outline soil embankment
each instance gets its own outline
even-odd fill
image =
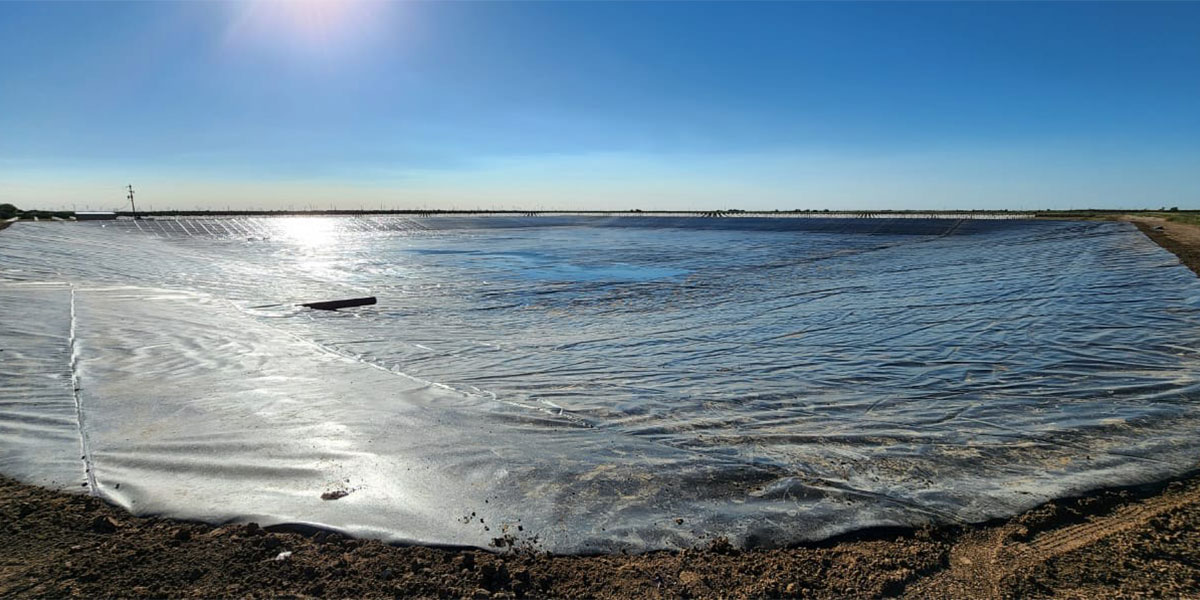
[[[1200,227],[1170,221],[1162,218],[1145,216],[1127,215],[1120,219],[1131,222],[1136,226],[1146,235],[1161,246],[1177,255],[1184,264],[1200,276]]]
[[[377,541],[348,539],[340,536],[263,530],[254,525],[214,526],[153,518],[135,518],[94,498],[50,491],[0,478],[0,597],[414,597],[485,598],[531,597],[668,598],[707,597],[856,597],[973,598],[1036,597],[1089,598],[1155,596],[1200,598],[1200,475],[1154,486],[1108,491],[1047,504],[1006,521],[975,526],[866,534],[788,549],[738,552],[719,543],[703,550],[630,556],[552,556],[532,553],[494,554],[482,551],[388,546]],[[1131,219],[1149,236],[1200,274],[1200,230],[1186,225]]]
[[[332,535],[265,531],[254,525],[212,526],[161,519],[136,519],[92,497],[57,493],[0,478],[0,597],[447,597],[451,598],[572,597],[629,598],[890,597],[936,598],[1200,596],[1200,477],[1149,489],[1109,491],[1078,499],[1051,503],[999,524],[958,528],[940,528],[847,539],[789,549],[739,552],[717,545],[700,551],[581,557],[402,547]]]

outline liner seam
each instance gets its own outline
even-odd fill
[[[77,321],[75,295],[75,285],[70,286],[70,325],[68,343],[70,354],[69,365],[71,372],[71,378],[72,392],[76,410],[77,426],[87,482],[90,495],[97,496],[98,492],[90,448],[84,425],[84,415],[78,366],[78,352],[76,328]]]

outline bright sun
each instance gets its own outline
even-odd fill
[[[277,17],[282,26],[311,40],[327,41],[345,31],[352,25],[357,12],[361,13],[362,3],[349,0],[297,0],[287,1],[275,0],[266,4],[278,9]]]
[[[388,7],[388,3],[370,0],[257,0],[235,5],[237,11],[230,26],[228,37],[240,43],[255,44],[282,44],[292,50],[307,48],[325,50],[346,49],[383,21],[380,13]]]

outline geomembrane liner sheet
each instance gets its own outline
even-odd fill
[[[1172,256],[1125,223],[1011,220],[514,217],[338,218],[281,217],[16,224],[0,234],[0,473],[43,485],[94,493],[137,514],[311,525],[398,542],[590,552],[694,547],[721,536],[742,547],[777,546],[874,526],[978,521],[1011,515],[1057,496],[1160,479],[1195,469],[1200,453],[1200,282]],[[376,295],[379,304],[329,313],[295,307],[295,302]]]

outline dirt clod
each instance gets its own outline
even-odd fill
[[[104,516],[96,516],[91,522],[90,526],[91,530],[100,533],[114,533],[120,526],[120,522],[112,516],[102,515]]]

